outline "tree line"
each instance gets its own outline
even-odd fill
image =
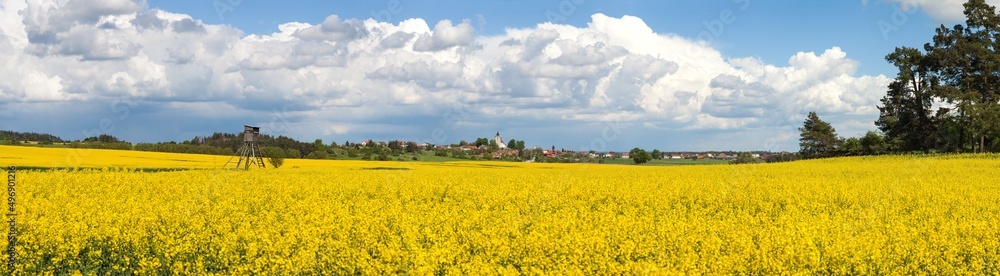
[[[19,144],[23,142],[36,141],[40,144],[47,144],[60,143],[64,142],[61,138],[51,134],[30,132],[20,132],[5,130],[0,130],[0,144]]]

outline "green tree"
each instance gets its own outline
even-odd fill
[[[936,85],[935,78],[929,70],[930,60],[916,48],[902,47],[897,49],[892,53],[886,56],[886,60],[896,66],[899,72],[896,78],[890,85],[886,95],[881,100],[882,105],[878,107],[880,111],[880,117],[875,123],[884,134],[896,150],[903,151],[923,150],[926,154],[933,147],[936,128],[932,115],[931,109],[933,101],[931,87]]]
[[[652,159],[662,159],[662,155],[664,155],[658,149],[654,149],[652,152]]]
[[[965,126],[960,122],[960,117],[954,115],[951,108],[941,107],[938,111],[934,119],[937,125],[936,142],[935,148],[941,151],[950,152],[960,152],[963,146],[962,133]]]
[[[751,153],[747,152],[739,152],[736,158],[729,162],[732,164],[750,164],[757,163],[761,160],[757,160],[759,159],[753,157]]]
[[[267,158],[268,163],[270,163],[274,168],[278,168],[283,165],[285,157],[285,151],[280,148],[276,147],[266,147],[262,149],[264,154]]]
[[[390,153],[389,154],[394,156],[402,154],[406,146],[406,143],[398,140],[393,140],[388,142],[387,146],[390,151]]]
[[[845,155],[863,155],[860,139],[855,137],[850,137],[845,140],[843,146],[842,150]]]
[[[328,157],[326,152],[324,151],[316,150],[307,155],[306,158],[311,159],[327,159]]]
[[[285,151],[285,153],[287,158],[292,158],[294,159],[301,158],[301,153],[299,150],[291,148],[290,148]]]
[[[805,158],[816,158],[832,156],[839,148],[842,142],[837,136],[835,129],[828,123],[820,119],[815,112],[809,112],[806,120],[803,126],[799,128],[800,134],[800,153]]]
[[[487,138],[477,138],[475,142],[475,145],[478,147],[484,145],[488,145],[493,141]]]
[[[882,136],[877,133],[872,131],[868,131],[859,141],[860,146],[862,154],[871,155],[878,155],[884,153],[886,149],[886,145]]]
[[[966,19],[966,40],[970,45],[965,53],[971,57],[974,69],[971,73],[971,87],[966,87],[966,91],[970,92],[972,104],[968,111],[972,121],[970,125],[972,131],[978,138],[978,152],[991,151],[992,145],[988,144],[1000,129],[1000,107],[998,103],[1000,99],[1000,87],[996,84],[1000,83],[1000,57],[997,53],[1000,49],[1000,17],[997,13],[995,7],[988,5],[985,0],[971,0],[964,4]]]
[[[409,153],[414,154],[418,153],[421,149],[419,145],[415,142],[411,141],[406,144],[406,151]]]
[[[316,139],[313,144],[316,149],[316,151],[321,151],[325,153],[328,151],[328,147],[323,143],[322,139]]]
[[[652,158],[648,152],[644,150],[637,147],[637,148],[632,149],[629,154],[631,159],[633,160],[635,164],[642,164],[646,163],[652,159]]]

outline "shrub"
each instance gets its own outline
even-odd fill
[[[278,168],[283,165],[283,162],[285,158],[285,151],[279,148],[275,147],[267,147],[262,150],[267,158],[268,163],[270,163],[274,168]]]

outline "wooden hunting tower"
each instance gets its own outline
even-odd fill
[[[244,142],[249,142],[258,143],[259,141],[259,133],[260,128],[254,126],[244,125]]]
[[[243,138],[243,144],[223,167],[227,167],[231,162],[233,158],[239,157],[235,167],[237,169],[249,170],[252,163],[254,167],[261,168],[265,168],[266,166],[263,159],[263,153],[259,145],[260,127],[244,125]]]

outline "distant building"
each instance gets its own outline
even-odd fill
[[[507,146],[504,142],[499,132],[497,132],[495,137],[495,141],[498,146],[499,149],[506,149],[507,147]]]

